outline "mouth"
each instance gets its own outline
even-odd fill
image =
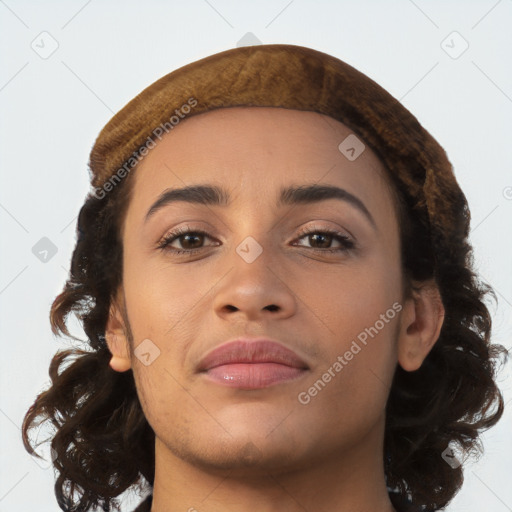
[[[272,340],[261,339],[239,339],[223,344],[207,354],[198,365],[198,372],[204,376],[208,381],[222,385],[240,389],[260,389],[297,379],[304,375],[310,369],[305,361],[293,351],[279,343]]]

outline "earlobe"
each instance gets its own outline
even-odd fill
[[[131,368],[131,360],[130,355],[129,342],[125,333],[125,328],[124,321],[118,307],[116,305],[112,305],[109,312],[109,318],[106,325],[105,336],[108,347],[112,355],[109,365],[114,371],[121,372],[125,372]]]
[[[112,354],[112,357],[109,364],[111,368],[115,371],[120,372],[125,372],[131,368],[131,362],[129,358],[125,349],[119,346],[120,344],[117,339],[115,335],[106,334],[107,343]]]
[[[401,319],[398,343],[398,362],[405,371],[414,371],[420,368],[423,362],[439,337],[444,320],[445,312],[439,290],[433,280],[421,284],[419,289],[415,289],[411,298],[407,299]]]
[[[131,363],[125,359],[119,358],[115,356],[113,356],[109,364],[111,368],[115,371],[120,372],[124,372],[130,369],[131,369]]]

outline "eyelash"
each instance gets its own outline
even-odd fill
[[[334,230],[324,229],[319,229],[315,226],[305,229],[300,232],[297,239],[301,239],[307,235],[315,234],[332,235],[334,240],[338,241],[343,246],[338,248],[332,248],[322,249],[310,248],[310,250],[320,253],[334,253],[347,252],[355,248],[355,243],[348,237],[342,233]],[[192,229],[180,227],[169,233],[158,243],[157,248],[163,251],[169,251],[177,255],[185,254],[192,255],[204,249],[203,247],[192,249],[178,249],[169,246],[172,242],[187,234],[202,235],[211,238],[206,231],[199,229]]]

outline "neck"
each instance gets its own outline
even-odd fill
[[[347,512],[394,512],[386,487],[382,458],[382,427],[373,431],[356,446],[342,452],[334,452],[328,456],[312,457],[301,466],[277,473],[249,467],[243,473],[238,469],[229,471],[200,467],[175,456],[157,437],[155,447],[155,476],[151,512],[224,512],[228,509],[244,512],[256,509],[260,512],[303,512],[307,510]]]

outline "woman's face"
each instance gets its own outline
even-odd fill
[[[143,410],[160,443],[173,455],[206,467],[247,468],[252,462],[276,470],[348,451],[383,427],[385,406],[397,359],[397,344],[403,298],[398,222],[382,164],[368,146],[363,149],[346,126],[321,114],[276,108],[224,108],[186,119],[160,141],[136,168],[135,185],[123,227],[123,294],[125,319],[131,332],[132,366]],[[272,347],[260,346],[256,354],[230,351],[204,364],[205,356],[227,341],[239,338],[274,340],[295,354],[295,360],[281,357]],[[223,193],[218,201],[209,192],[207,201],[164,201],[147,213],[165,192],[190,187],[214,187]],[[346,193],[300,193],[310,187],[337,187]],[[171,233],[178,229],[195,233],[190,236]],[[254,360],[242,362],[244,355]]]

